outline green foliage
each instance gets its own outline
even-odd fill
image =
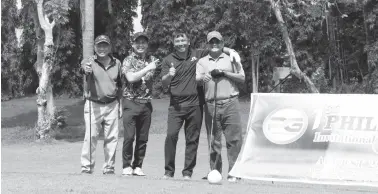
[[[2,96],[17,97],[26,95],[27,93],[34,92],[35,83],[33,81],[37,75],[32,70],[33,67],[25,64],[29,62],[25,57],[31,50],[30,45],[26,44],[19,48],[15,32],[15,28],[20,26],[20,18],[18,17],[17,10],[15,3],[11,0],[5,0],[1,2],[2,8],[2,15],[1,20],[2,24],[1,33],[2,40],[1,49],[1,82]],[[27,30],[25,28],[24,32]]]
[[[11,97],[15,97],[33,94],[38,86],[38,76],[34,68],[37,52],[37,42],[36,31],[39,27],[33,19],[36,13],[36,4],[34,0],[22,0],[23,8],[18,14],[14,0],[3,0],[2,3],[2,54],[1,58],[2,62],[2,99],[6,100]],[[59,95],[66,94],[70,96],[77,96],[82,95],[82,76],[79,72],[79,64],[82,58],[82,37],[80,5],[78,0],[44,0],[44,11],[50,20],[54,20],[56,24],[53,30],[55,48],[53,68],[51,78],[54,94]],[[107,0],[96,1],[96,24],[95,36],[104,33],[110,35],[113,43],[115,56],[121,60],[127,55],[130,48],[130,34],[132,31],[132,17],[137,14],[131,10],[136,8],[137,4],[137,0],[126,1],[116,0],[111,1],[113,6],[113,15],[110,16],[107,5]],[[14,28],[19,27],[23,28],[21,48],[17,48],[17,41]],[[40,37],[43,41],[44,37],[43,31]]]
[[[243,61],[243,67],[246,73],[246,86],[240,88],[247,88],[246,93],[251,92],[251,61],[252,55],[258,55],[260,60],[259,92],[268,92],[273,85],[271,80],[273,68],[281,66],[290,66],[289,58],[275,16],[272,12],[270,5],[267,1],[252,1],[200,0],[196,1],[142,0],[142,11],[143,15],[142,24],[152,38],[152,52],[162,58],[172,51],[171,35],[177,28],[188,33],[191,39],[191,45],[196,48],[206,46],[205,36],[211,30],[219,30],[224,37],[226,46],[236,49],[241,54]],[[377,2],[373,0],[364,1],[296,0],[280,0],[281,11],[291,39],[299,66],[315,83],[322,92],[329,92],[332,79],[337,79],[345,84],[354,84],[353,80],[361,80],[368,72],[368,63],[377,63],[376,44],[377,39],[376,32],[376,18]],[[294,78],[284,85],[292,85],[286,88],[286,92],[307,92],[304,83]],[[328,14],[338,23],[328,30],[326,19]],[[369,25],[370,38],[367,43],[367,32],[363,31],[364,21]],[[328,35],[330,30],[336,30],[336,41],[332,42]],[[337,77],[336,71],[343,71],[343,77]],[[363,11],[368,16],[364,19]],[[329,69],[329,60],[331,64],[331,69]]]

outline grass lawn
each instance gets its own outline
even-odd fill
[[[111,176],[101,175],[104,153],[102,148],[103,140],[99,141],[97,147],[95,172],[91,175],[80,175],[80,156],[84,132],[83,111],[83,101],[79,99],[70,99],[64,98],[56,99],[56,106],[65,107],[69,113],[67,121],[68,126],[64,129],[53,134],[60,140],[56,141],[36,143],[33,142],[33,129],[37,116],[35,97],[31,97],[2,102],[2,121],[1,125],[2,141],[1,166],[1,193],[165,193],[253,193],[286,194],[298,193],[315,194],[321,193],[326,194],[341,193],[345,194],[364,193],[378,193],[377,189],[362,187],[320,185],[263,181],[242,180],[237,183],[229,183],[223,180],[221,185],[211,185],[201,179],[208,171],[208,156],[207,143],[204,126],[202,130],[197,157],[197,163],[191,180],[187,181],[182,179],[181,172],[183,168],[185,152],[185,141],[182,129],[180,134],[176,152],[176,169],[175,178],[171,180],[161,180],[164,170],[164,143],[167,119],[168,100],[153,100],[154,109],[152,119],[152,123],[145,161],[142,167],[148,176],[144,177],[121,177],[122,163],[121,154],[123,137],[118,140],[115,168],[116,175]],[[241,112],[243,131],[247,127],[250,102],[241,100]],[[227,170],[228,162],[224,145],[222,161],[224,166],[223,176],[227,176]]]
[[[1,112],[2,144],[7,144],[27,142],[32,142],[34,139],[34,131],[33,129],[37,120],[37,116],[36,97],[28,97],[4,102],[1,105]],[[76,141],[81,141],[84,136],[84,118],[83,114],[84,100],[76,98],[59,98],[55,100],[55,105],[59,108],[65,107],[63,108],[67,110],[67,125],[65,128],[58,131],[53,131],[52,133],[55,138],[59,140]],[[150,130],[150,134],[165,134],[167,127],[167,112],[169,104],[169,99],[153,99],[153,105],[152,122]],[[241,120],[244,131],[247,125],[250,105],[248,99],[241,99]],[[120,131],[119,136],[123,138],[123,123],[120,119]],[[202,129],[203,134],[205,131],[204,122]],[[100,133],[100,139],[103,135],[103,132]]]

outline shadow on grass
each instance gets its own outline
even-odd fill
[[[25,135],[29,136],[33,139],[34,132],[34,128],[36,124],[38,114],[36,110],[25,113],[20,114],[16,116],[8,118],[2,118],[1,124],[2,130],[2,140],[11,141],[26,139],[30,139],[30,137],[26,138]],[[72,142],[82,141],[85,133],[84,128],[83,110],[84,106],[84,101],[80,101],[72,105],[62,106],[66,109],[67,117],[66,121],[67,125],[65,128],[57,130],[51,131],[51,136],[58,140],[64,140]],[[24,132],[20,131],[21,128]],[[20,133],[15,133],[17,131]]]

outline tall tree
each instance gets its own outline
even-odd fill
[[[305,80],[304,81],[312,93],[318,93],[318,89],[316,88],[314,84],[308,76],[302,72],[298,65],[290,37],[286,26],[282,16],[281,11],[280,1],[269,0],[270,3],[274,12],[280,27],[283,38],[285,42],[288,54],[290,59],[291,69],[291,73],[301,80]]]
[[[39,78],[39,85],[36,91],[37,95],[38,117],[36,131],[37,129],[37,139],[45,139],[50,137],[49,133],[51,129],[52,120],[54,116],[55,109],[54,105],[53,90],[52,92],[53,87],[51,83],[51,75],[53,67],[55,60],[55,52],[53,31],[56,21],[61,24],[67,22],[67,13],[69,9],[68,1],[58,0],[53,0],[44,2],[44,0],[36,0],[37,8],[38,20],[41,27],[44,33],[44,40],[43,51],[42,64],[36,64],[41,66],[37,67]]]
[[[80,3],[81,17],[82,31],[83,59],[85,61],[91,56],[93,56],[94,52],[93,50],[94,46],[94,31],[95,25],[94,27],[95,21],[94,16],[95,7],[94,0],[81,0]],[[83,86],[85,92],[88,91],[89,87],[88,89],[86,75],[83,80],[84,85]]]

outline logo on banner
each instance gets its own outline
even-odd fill
[[[345,144],[366,145],[371,145],[374,153],[378,154],[378,133],[377,118],[370,113],[364,113],[362,114],[357,111],[356,113],[352,113],[344,111],[341,111],[341,106],[332,106],[328,105],[322,110],[320,109],[316,111],[315,121],[312,130],[316,131],[314,133],[314,137],[313,142],[320,143],[320,142],[335,143]]]
[[[306,131],[308,124],[308,118],[307,114],[303,111],[298,109],[290,108],[281,108],[275,110],[268,115],[265,119],[263,123],[263,132],[265,136],[270,142],[281,145],[285,144],[289,144],[294,142],[298,140]]]

